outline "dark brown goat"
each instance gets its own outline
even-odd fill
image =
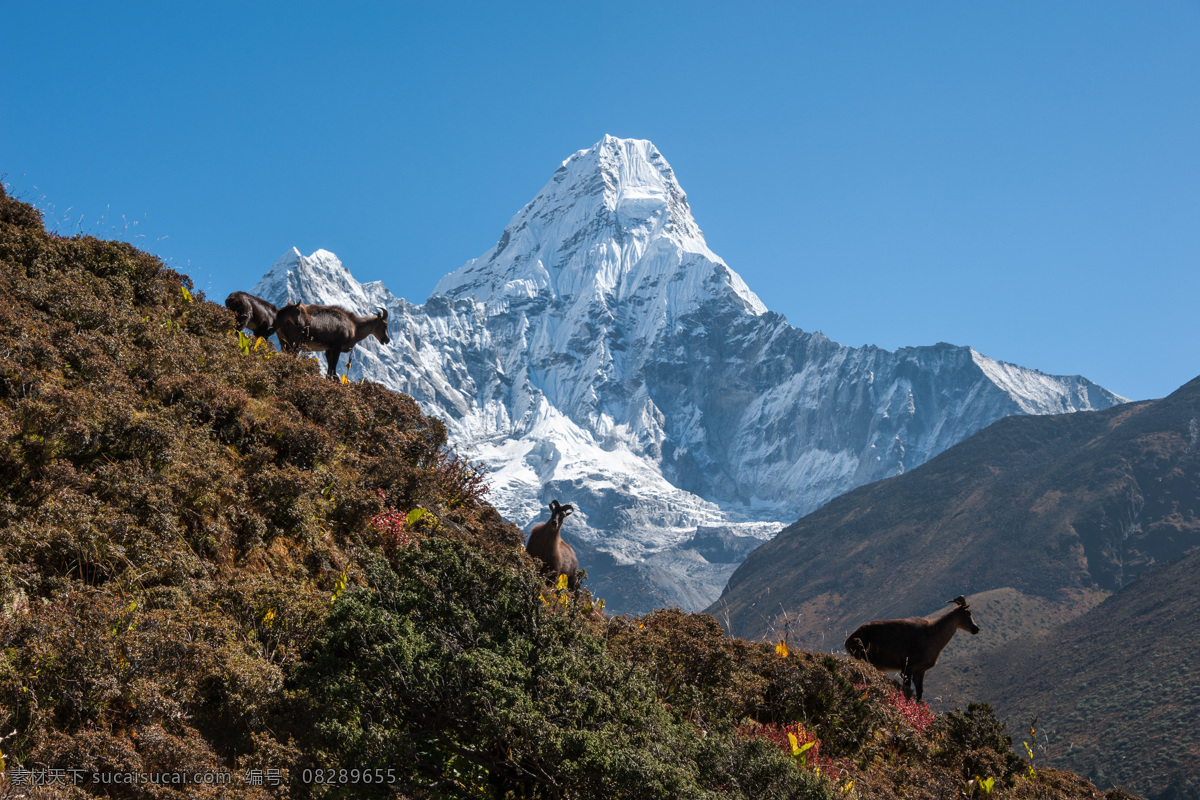
[[[578,560],[574,549],[561,539],[560,532],[563,520],[574,511],[572,504],[560,505],[557,500],[552,500],[549,505],[551,515],[549,520],[538,523],[531,531],[525,551],[543,563],[543,570],[554,575],[556,581],[560,575],[567,575],[568,588],[574,591],[577,587]]]
[[[302,348],[309,351],[324,352],[328,366],[327,373],[328,378],[335,378],[337,366],[341,353],[351,353],[356,344],[370,335],[374,335],[384,345],[390,342],[387,327],[387,310],[381,308],[375,316],[361,317],[339,307],[310,304],[289,304],[280,309],[276,318],[276,327],[282,350],[295,353]]]
[[[855,630],[845,642],[846,651],[853,657],[863,660],[884,671],[900,670],[906,697],[912,697],[911,685],[915,683],[917,702],[922,699],[924,673],[934,666],[941,652],[960,628],[976,635],[980,629],[973,621],[965,596],[960,596],[948,602],[957,606],[937,619],[911,618],[868,622]]]
[[[275,332],[276,322],[278,311],[277,307],[265,300],[245,292],[235,291],[227,297],[224,304],[229,309],[235,313],[239,330],[246,327],[257,337],[267,338]]]

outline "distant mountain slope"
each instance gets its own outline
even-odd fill
[[[775,635],[787,614],[789,634],[804,646],[835,651],[849,631],[866,619],[927,613],[951,597],[1006,590],[997,610],[1020,607],[1043,618],[1037,625],[1021,619],[976,619],[985,630],[972,645],[987,648],[989,631],[1006,630],[1018,636],[1081,613],[1150,567],[1178,557],[1200,543],[1200,382],[1197,378],[1166,398],[1089,413],[1003,419],[909,473],[850,492],[796,523],[750,555],[731,578],[726,593],[710,608],[740,636]]]
[[[1037,717],[1047,756],[1054,766],[1084,774],[1103,787],[1113,782],[1149,795],[1163,791],[1172,779],[1191,783],[1192,798],[1200,787],[1200,654],[1195,643],[1200,626],[1200,550],[1146,571],[1096,608],[1042,636],[1029,638],[950,665],[941,680],[960,697],[984,697],[1015,724]]]
[[[578,507],[563,533],[592,554],[586,564],[594,589],[618,610],[635,611],[666,605],[700,608],[716,598],[739,558],[707,557],[693,544],[699,528],[719,528],[739,555],[803,514],[856,486],[910,469],[1001,417],[1110,407],[1122,399],[1081,377],[1056,377],[994,361],[968,348],[944,344],[889,352],[874,347],[850,348],[793,327],[770,311],[733,270],[708,248],[672,169],[650,141],[607,137],[567,159],[533,200],[513,217],[493,248],[442,279],[422,307],[397,298],[379,283],[362,285],[326,250],[305,258],[295,249],[279,260],[253,290],[276,303],[292,300],[341,304],[365,313],[378,304],[391,311],[392,345],[363,344],[357,349],[351,377],[366,377],[413,396],[426,412],[445,420],[453,442],[490,469],[491,499],[508,518],[527,529],[555,498]]]

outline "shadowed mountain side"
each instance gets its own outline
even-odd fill
[[[796,645],[827,650],[839,649],[846,635],[864,620],[926,613],[955,595],[1010,589],[1045,611],[1044,624],[1021,623],[1013,634],[1048,629],[1054,621],[1081,613],[1152,565],[1178,557],[1200,542],[1200,385],[1198,378],[1164,399],[1079,414],[1005,418],[909,473],[854,490],[800,520],[750,555],[732,576],[724,594],[709,610],[738,636],[775,638],[786,628]],[[977,621],[987,631],[986,613]]]
[[[1200,716],[1200,657],[1195,642],[1200,626],[1200,590],[1195,579],[1200,567],[1200,552],[1194,552],[1148,571],[1091,611],[1049,633],[971,657],[948,659],[939,677],[952,695],[987,698],[1001,715],[1020,727],[1035,715],[1048,764],[1089,776],[1101,786],[1114,783],[1151,795],[1163,790],[1170,780],[1191,781],[1193,792],[1200,787],[1200,732],[1194,723]]]

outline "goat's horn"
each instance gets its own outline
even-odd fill
[[[549,505],[549,508],[553,511],[557,511],[560,506],[557,500],[552,500]]]
[[[966,607],[967,603],[965,596],[960,595],[954,599],[946,602],[949,604],[957,604]]]
[[[382,307],[378,307],[379,316],[383,319],[386,320],[388,316],[387,308]]]

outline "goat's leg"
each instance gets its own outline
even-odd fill
[[[923,695],[923,686],[924,672],[922,671],[914,672],[913,678],[916,692],[916,701],[921,703]]]
[[[325,351],[326,360],[328,365],[327,377],[331,379],[336,379],[337,364],[340,359],[341,351],[335,348],[330,348]]]
[[[903,683],[903,691],[905,698],[911,700],[913,695],[912,686],[912,681],[913,675],[907,668],[901,671],[901,675]]]

